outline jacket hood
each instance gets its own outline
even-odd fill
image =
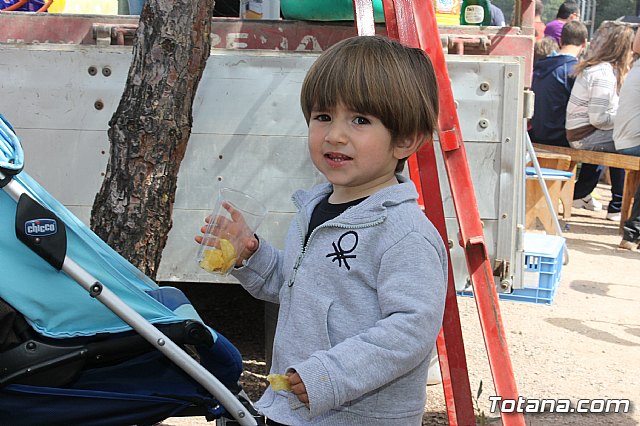
[[[577,58],[571,55],[563,54],[554,54],[539,60],[535,63],[533,73],[534,77],[544,77],[551,73],[560,66],[571,63],[577,63]]]

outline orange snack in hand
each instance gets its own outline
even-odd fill
[[[287,376],[280,374],[270,374],[266,377],[274,391],[291,391],[291,386]]]

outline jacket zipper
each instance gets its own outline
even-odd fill
[[[347,225],[340,223],[327,222],[322,224],[313,230],[308,239],[306,246],[304,243],[304,237],[301,232],[299,232],[302,249],[295,262],[292,273],[287,283],[288,287],[292,287],[294,284],[298,269],[300,266],[306,253],[306,249],[309,243],[318,230],[322,228],[333,227],[345,229],[361,229],[378,225],[386,219],[382,216],[371,222],[355,225]],[[298,231],[301,231],[300,226]]]

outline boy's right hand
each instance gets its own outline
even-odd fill
[[[289,370],[287,374],[291,388],[291,392],[297,397],[299,401],[303,403],[308,407],[309,405],[309,398],[307,392],[306,387],[298,373],[294,370]]]
[[[231,220],[221,216],[216,216],[215,221],[212,228],[208,228],[214,219],[212,216],[208,216],[204,219],[206,224],[201,227],[200,232],[205,235],[208,231],[214,234],[225,234],[238,236],[239,240],[243,243],[243,249],[237,257],[235,266],[240,267],[248,260],[259,247],[259,241],[246,223],[241,213],[228,203],[224,203],[223,206],[230,214]],[[194,239],[199,245],[203,240],[203,235],[196,235]]]

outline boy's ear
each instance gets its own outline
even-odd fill
[[[419,134],[398,141],[393,147],[394,151],[394,157],[399,160],[404,159],[410,156],[415,153],[425,140],[425,135]]]

